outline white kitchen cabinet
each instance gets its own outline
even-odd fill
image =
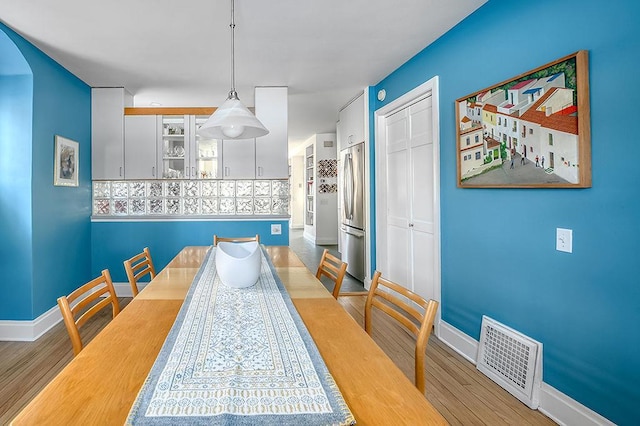
[[[351,145],[353,145],[364,141],[364,94],[362,94],[353,100],[343,109],[339,112],[339,118],[341,127],[339,144],[340,149],[344,149]]]
[[[269,134],[255,139],[255,179],[285,179],[289,178],[288,157],[288,87],[255,87],[255,115],[269,131]]]
[[[133,97],[123,88],[91,88],[92,101],[92,179],[97,180],[123,179],[125,175],[124,150],[124,108],[133,105]]]
[[[233,140],[222,140],[222,179],[285,179],[289,178],[288,155],[288,87],[256,87],[255,92],[255,115],[265,126],[269,130],[269,134],[255,139]]]
[[[221,163],[222,157],[220,154],[220,140],[205,139],[198,135],[196,130],[208,120],[209,116],[189,116],[190,123],[189,127],[190,135],[190,142],[189,146],[190,156],[189,166],[190,168],[189,177],[192,179],[217,179],[222,178],[222,170]]]
[[[242,139],[238,140],[222,140],[222,149],[223,179],[256,179],[255,157],[256,153],[255,146],[255,139]]]
[[[190,176],[190,149],[191,145],[189,140],[190,134],[189,126],[190,122],[188,115],[178,115],[174,116],[164,115],[156,117],[159,124],[159,134],[157,139],[158,165],[160,169],[159,177],[171,179],[188,179]]]
[[[219,149],[220,141],[216,140],[204,139],[197,134],[197,129],[208,120],[208,116],[182,115],[178,116],[159,116],[160,125],[159,130],[161,134],[158,139],[158,151],[162,178],[199,179],[213,179],[220,178],[220,160]]]
[[[156,134],[157,132],[156,115],[127,115],[125,118],[125,169],[124,178],[129,180],[144,179],[154,179],[158,178],[157,156],[156,153],[157,139]]]

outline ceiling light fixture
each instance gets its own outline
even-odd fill
[[[235,87],[235,72],[234,39],[235,24],[234,13],[234,0],[231,0],[231,88],[227,99],[209,118],[198,130],[198,134],[203,137],[213,139],[248,139],[263,136],[269,133],[263,124],[239,100]]]

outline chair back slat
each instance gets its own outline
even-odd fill
[[[398,284],[382,278],[380,271],[375,271],[365,306],[365,329],[368,334],[372,335],[372,308],[375,307],[397,321],[416,336],[415,357],[415,385],[424,395],[425,389],[425,377],[424,366],[426,350],[439,304],[436,300],[426,300],[417,294]],[[408,302],[395,295],[397,294],[408,300]],[[424,312],[419,311],[417,307],[422,308]]]
[[[339,295],[340,290],[346,271],[348,265],[340,259],[333,255],[326,249],[325,249],[321,258],[316,274],[316,278],[320,280],[323,275],[326,276],[334,282],[334,287],[332,293],[333,297],[337,299]]]
[[[388,304],[381,301],[375,298],[372,302],[372,306],[376,307],[384,312],[399,322],[403,325],[408,329],[417,337],[419,330],[419,324],[417,325],[405,315],[397,309],[395,309]]]
[[[139,292],[138,283],[142,277],[148,274],[151,280],[156,277],[156,272],[150,253],[149,248],[145,247],[142,252],[124,261],[124,266],[132,291],[134,298]]]
[[[79,354],[83,347],[82,341],[79,330],[88,320],[108,305],[112,305],[112,316],[115,317],[120,311],[119,305],[109,271],[105,269],[100,276],[92,280],[75,290],[67,296],[62,296],[56,300],[61,311],[64,323],[70,337],[75,355]]]

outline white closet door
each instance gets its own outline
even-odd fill
[[[434,247],[434,174],[433,170],[434,156],[432,110],[432,97],[427,97],[387,117],[386,122],[386,195],[387,201],[385,258],[383,276],[404,286],[426,298],[435,298],[434,277],[435,252]]]

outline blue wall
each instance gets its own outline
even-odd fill
[[[258,221],[246,220],[248,221],[170,221],[162,222],[140,221],[106,222],[92,222],[92,253],[93,275],[98,275],[102,269],[108,268],[114,282],[128,282],[123,266],[123,261],[142,251],[145,246],[149,247],[156,270],[161,270],[184,246],[202,246],[211,245],[214,233],[220,236],[252,236],[259,234],[261,243],[268,245],[289,245],[289,233],[288,220],[280,220]],[[271,235],[271,224],[281,224],[282,235]]]
[[[14,66],[2,65],[2,88],[8,88],[13,93],[10,99],[6,97],[7,91],[3,90],[0,103],[0,117],[3,127],[0,137],[0,147],[11,146],[2,152],[3,161],[19,164],[26,169],[27,177],[20,173],[19,182],[5,172],[0,172],[0,184],[3,190],[0,208],[3,216],[9,212],[13,216],[2,223],[2,235],[11,237],[3,242],[3,246],[17,252],[7,257],[1,256],[0,291],[10,296],[0,302],[0,319],[32,320],[56,305],[56,298],[90,279],[90,209],[91,205],[90,190],[91,96],[89,87],[35,47],[4,25],[0,23],[0,53],[16,51],[10,47],[11,42],[20,53],[4,56],[3,60],[18,64]],[[79,142],[79,188],[53,187],[54,144],[56,134]],[[18,81],[15,77],[5,76],[25,62],[32,75]],[[5,197],[19,197],[19,207],[9,207]],[[18,99],[19,111],[6,112],[14,106],[13,99]],[[7,228],[20,225],[21,230]]]
[[[5,318],[10,309],[22,317],[29,317],[31,310],[31,294],[30,290],[32,262],[31,249],[31,160],[32,94],[33,80],[30,68],[13,42],[4,33],[0,32],[0,92],[0,240],[4,243],[0,245],[0,292],[4,295],[0,300],[0,319]]]
[[[635,138],[635,103],[640,92],[637,77],[640,64],[640,1],[622,0],[611,4],[594,0],[541,0],[530,2],[492,0],[375,86],[375,92],[383,88],[388,92],[385,102],[372,101],[375,110],[438,74],[440,79],[442,292],[443,320],[478,340],[482,314],[488,315],[544,343],[543,381],[618,424],[637,424],[640,418],[640,302],[640,224],[640,169],[634,161],[640,157],[640,145]],[[589,50],[593,187],[588,189],[460,189],[456,187],[456,146],[454,101],[461,97],[582,49]],[[555,251],[555,231],[557,227],[574,229],[573,254]]]

